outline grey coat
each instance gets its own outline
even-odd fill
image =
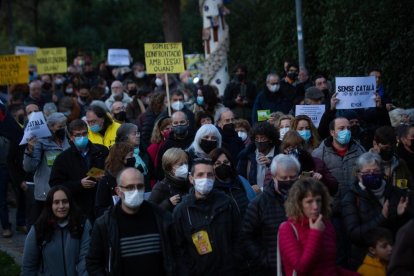
[[[72,238],[67,226],[62,228],[58,226],[55,231],[51,241],[44,244],[42,249],[37,243],[36,238],[36,231],[34,227],[32,227],[27,236],[25,242],[23,256],[22,275],[65,275],[65,270],[67,276],[84,275],[88,275],[86,270],[85,257],[89,249],[90,239],[91,225],[89,221],[86,221],[81,239]]]
[[[23,161],[23,167],[26,172],[34,172],[34,186],[35,184],[34,195],[35,199],[41,201],[45,201],[47,193],[50,190],[49,181],[51,170],[54,161],[52,157],[56,158],[58,154],[59,154],[65,150],[70,146],[66,136],[61,147],[56,142],[52,140],[52,137],[42,138],[38,139],[34,147],[32,154],[25,153]]]

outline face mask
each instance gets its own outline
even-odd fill
[[[117,101],[122,101],[123,97],[123,93],[119,93],[121,94],[117,94],[113,96],[114,100]]]
[[[235,132],[234,123],[229,123],[231,124],[227,124],[223,126],[223,133],[227,136],[232,136]]]
[[[268,141],[264,142],[255,142],[256,148],[257,148],[259,152],[263,152],[267,150],[270,146],[270,142]]]
[[[135,76],[140,79],[144,77],[145,76],[145,72],[143,71],[139,71],[141,72],[135,72]]]
[[[107,85],[105,88],[105,94],[108,94],[110,91],[109,87]]]
[[[202,105],[204,104],[204,97],[202,96],[197,96],[197,104],[201,106]]]
[[[88,144],[88,138],[87,136],[83,136],[81,137],[75,137],[74,142],[75,146],[79,149],[81,149],[79,150],[85,149]]]
[[[161,87],[163,85],[163,81],[159,78],[156,78],[155,82],[156,86]]]
[[[206,195],[210,193],[213,188],[214,184],[214,180],[209,178],[202,178],[200,179],[194,179],[194,187],[196,191],[203,195]]]
[[[91,125],[90,130],[95,133],[96,133],[100,132],[102,128],[99,124],[96,124],[92,126]]]
[[[246,132],[240,131],[239,130],[238,135],[241,139],[243,142],[247,139],[248,136]]]
[[[293,184],[296,180],[291,180],[283,181],[277,180],[277,188],[281,194],[284,198],[287,198],[288,194],[289,191]]]
[[[269,91],[274,93],[278,91],[279,91],[280,87],[280,85],[278,84],[274,84],[276,85],[269,85],[268,87]]]
[[[174,176],[175,174],[175,177],[182,178],[187,178],[188,174],[188,165],[186,164],[184,164],[180,166],[175,170]]]
[[[290,72],[288,73],[287,74],[288,78],[292,80],[296,80],[296,79],[298,75],[298,73],[294,72]]]
[[[133,191],[129,191],[123,192],[124,194],[124,198],[123,202],[127,207],[131,208],[135,208],[139,207],[142,203],[144,199],[144,191],[139,190],[135,190]]]
[[[387,161],[391,160],[392,156],[393,158],[394,152],[393,148],[384,148],[386,149],[381,149],[379,153],[379,154],[383,161]]]
[[[184,103],[181,101],[176,101],[171,104],[172,109],[177,110],[175,111],[182,110],[184,106]]]
[[[335,138],[339,144],[344,145],[348,144],[350,142],[351,136],[351,132],[349,130],[345,129],[340,131],[339,131],[336,137]]]
[[[280,140],[283,140],[284,135],[291,129],[289,127],[285,127],[280,129],[279,128]]]
[[[125,167],[135,167],[136,161],[135,157],[131,157],[126,159]]]
[[[61,128],[55,131],[55,135],[58,139],[63,140],[65,136],[66,132],[65,133],[65,128]]]
[[[187,82],[187,84],[192,84],[193,82],[193,81],[192,77],[188,77]]]
[[[358,138],[361,132],[361,130],[360,126],[356,125],[354,125],[350,127],[351,135],[352,137],[357,138]]]
[[[213,141],[209,140],[201,139],[200,144],[200,148],[207,154],[209,154],[213,149],[217,148],[217,141]]]
[[[179,125],[177,126],[173,126],[172,130],[175,135],[179,137],[182,137],[186,135],[188,130],[188,125]]]
[[[222,164],[215,168],[215,172],[217,177],[222,180],[225,180],[231,177],[232,174],[232,170],[230,166],[225,164]]]
[[[363,175],[361,176],[362,180],[362,184],[369,190],[376,190],[380,188],[382,184],[383,176],[382,174],[366,174],[368,175]]]
[[[114,117],[117,121],[122,122],[126,121],[126,111],[121,111],[121,112],[114,114]]]
[[[311,136],[311,131],[309,130],[302,130],[298,131],[299,135],[307,142],[310,140]]]
[[[128,90],[128,93],[131,97],[136,95],[137,93],[137,89],[130,89],[132,90]]]
[[[66,94],[72,94],[73,92],[73,88],[67,88],[65,91]]]
[[[55,84],[56,85],[61,85],[63,82],[63,80],[59,78],[57,80],[56,78],[54,82]]]

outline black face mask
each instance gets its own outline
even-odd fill
[[[61,139],[59,140],[64,140],[65,135],[66,133],[65,128],[61,128],[57,130],[56,130],[54,134],[56,138]]]
[[[24,114],[20,114],[17,119],[18,122],[22,125],[23,125],[25,121],[25,117]]]
[[[131,89],[133,90],[129,90],[128,92],[131,97],[135,96],[137,93],[137,89]]]
[[[323,89],[322,91],[325,97],[327,97],[328,96],[330,92],[329,89]]]
[[[361,129],[359,125],[354,125],[350,127],[351,135],[354,138],[359,138],[361,131]]]
[[[379,153],[379,154],[381,157],[383,161],[387,161],[391,160],[392,156],[393,158],[394,152],[393,148],[384,148],[386,149],[381,149]]]
[[[121,111],[121,112],[114,114],[114,117],[117,121],[122,122],[126,121],[126,111]]]
[[[213,149],[217,148],[217,141],[213,141],[209,140],[201,139],[200,144],[200,148],[207,154],[209,154]]]
[[[234,136],[235,134],[235,128],[233,123],[229,123],[231,124],[227,124],[223,126],[223,132],[225,136]]]
[[[188,125],[177,125],[179,126],[174,126],[173,125],[172,130],[175,136],[180,137],[185,137],[187,133],[188,129]]]
[[[43,89],[46,90],[50,90],[52,88],[52,84],[50,83],[44,83],[42,86]]]
[[[125,167],[135,167],[136,160],[135,157],[131,157],[126,159]]]
[[[289,191],[293,184],[296,180],[291,180],[283,181],[277,180],[278,189],[281,194],[284,198],[287,198],[288,194]]]
[[[231,166],[224,164],[222,164],[215,168],[215,173],[218,178],[222,180],[225,180],[231,177],[232,175],[232,171]]]
[[[362,178],[362,184],[369,190],[376,190],[380,188],[382,184],[383,176],[383,174],[370,174],[366,175],[363,175]]]
[[[288,78],[292,80],[296,80],[297,76],[298,78],[298,73],[294,72],[290,72],[288,73],[287,74]]]
[[[271,147],[271,143],[268,141],[264,142],[255,142],[256,148],[257,148],[259,152],[264,152],[270,148]]]

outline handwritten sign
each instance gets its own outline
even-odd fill
[[[185,71],[182,43],[147,43],[144,45],[145,53],[145,61],[146,65],[147,73],[151,74],[162,73],[180,73]]]
[[[66,73],[67,71],[67,52],[65,46],[60,48],[47,48],[39,49],[36,53],[36,60],[37,70],[38,74]]]
[[[30,116],[29,121],[24,131],[24,135],[20,143],[20,145],[27,144],[28,140],[32,138],[33,137],[39,138],[48,137],[52,135],[46,123],[46,121],[42,112],[33,112]]]
[[[0,84],[3,85],[15,84],[24,83],[28,83],[29,79],[28,66],[28,55],[0,55]]]
[[[108,49],[108,65],[113,66],[129,66],[131,61],[131,57],[128,49]]]
[[[336,77],[336,90],[337,94],[336,98],[340,100],[339,101],[336,106],[336,109],[353,109],[374,107],[376,106],[375,101],[376,81],[374,76],[369,76],[367,77]]]
[[[315,127],[318,127],[322,116],[325,111],[325,105],[296,105],[295,116],[301,115],[305,115],[309,117],[312,121]]]

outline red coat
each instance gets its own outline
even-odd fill
[[[282,263],[286,275],[291,275],[294,269],[298,276],[303,275],[316,275],[320,276],[345,275],[359,275],[358,273],[349,271],[336,266],[336,237],[334,227],[329,221],[324,219],[325,229],[321,231],[309,228],[309,222],[307,218],[296,222],[290,219],[279,227],[279,244]],[[298,240],[291,224],[295,225],[299,238]]]

